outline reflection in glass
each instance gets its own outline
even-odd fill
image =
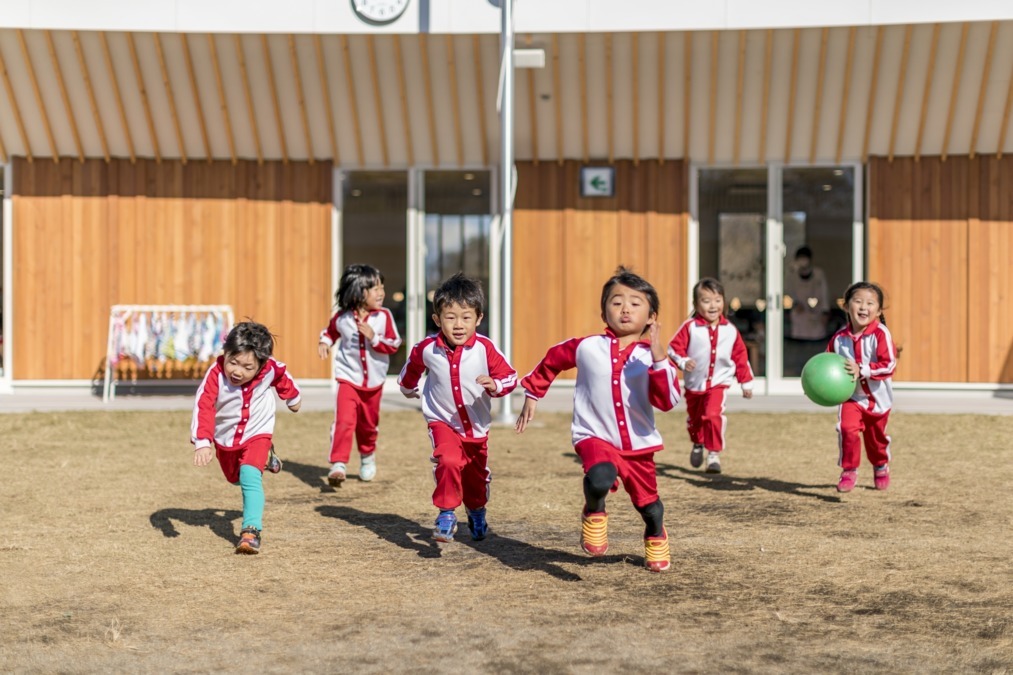
[[[406,341],[406,278],[407,241],[406,224],[408,197],[407,172],[383,172],[357,171],[347,173],[343,182],[343,199],[342,240],[343,264],[364,263],[377,267],[384,275],[386,295],[384,305],[391,310],[402,339]],[[406,350],[411,346],[403,344],[397,353],[391,356],[389,373],[397,374],[406,359]]]
[[[425,263],[426,297],[431,302],[434,291],[445,279],[460,271],[480,281],[486,296],[486,314],[488,314],[489,265],[488,254],[489,233],[492,219],[489,193],[490,175],[489,171],[426,171],[425,176],[425,225],[426,259]],[[432,308],[431,304],[427,313],[428,333],[438,330],[431,318]],[[479,327],[479,332],[487,334],[489,326],[487,318]]]

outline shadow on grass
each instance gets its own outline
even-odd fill
[[[583,577],[562,568],[560,564],[582,565],[627,562],[633,564],[638,562],[635,557],[617,556],[607,556],[597,559],[533,545],[491,532],[485,541],[472,541],[466,529],[466,521],[462,521],[454,545],[463,545],[497,560],[508,567],[521,571],[540,571],[563,581],[581,581]],[[316,509],[322,516],[340,519],[353,525],[367,528],[381,538],[407,550],[414,551],[422,558],[441,558],[440,546],[432,538],[432,531],[416,522],[394,514],[370,513],[343,506],[320,506]]]
[[[319,488],[320,493],[333,493],[337,490],[327,483],[327,475],[329,468],[324,466],[303,464],[298,462],[283,459],[283,464],[282,471],[291,474],[310,487],[315,488]]]
[[[708,474],[669,464],[656,463],[657,476],[671,479],[684,481],[694,486],[719,491],[744,491],[760,489],[772,492],[808,497],[829,503],[840,503],[842,498],[832,495],[826,495],[807,491],[811,490],[834,488],[836,485],[808,485],[760,477],[738,477],[727,474]]]
[[[214,534],[234,545],[238,543],[239,538],[235,531],[233,522],[238,519],[242,519],[242,511],[219,509],[203,509],[197,510],[177,508],[169,508],[154,512],[150,517],[150,521],[153,527],[160,530],[166,538],[173,538],[181,535],[172,521],[178,521],[193,526],[199,527],[208,526]]]

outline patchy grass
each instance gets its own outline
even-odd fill
[[[369,485],[352,479],[336,491],[325,485],[328,414],[280,415],[276,444],[286,464],[282,474],[264,476],[268,497],[262,555],[234,556],[241,516],[240,491],[226,483],[215,463],[201,470],[191,466],[187,414],[170,412],[0,415],[0,450],[5,458],[0,546],[0,670],[7,672],[207,671],[328,672],[596,672],[620,670],[682,672],[1006,672],[1013,669],[1013,581],[1010,544],[1013,417],[894,415],[893,484],[885,494],[871,490],[871,468],[864,464],[856,492],[838,496],[834,414],[732,415],[722,476],[690,470],[682,411],[660,419],[669,449],[658,455],[660,488],[673,550],[673,571],[657,576],[643,570],[642,524],[623,491],[609,498],[611,552],[602,560],[586,559],[577,548],[582,473],[570,446],[567,415],[541,415],[524,437],[496,427],[490,446],[494,476],[488,541],[472,543],[463,525],[457,542],[438,548],[429,536],[434,515],[428,441],[422,419],[415,413],[385,413],[381,426],[378,478]]]

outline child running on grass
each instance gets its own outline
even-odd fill
[[[721,473],[720,454],[724,448],[727,419],[724,414],[728,387],[735,379],[741,384],[744,398],[752,398],[753,375],[748,360],[748,352],[739,331],[725,316],[725,295],[723,285],[714,278],[702,278],[693,288],[694,313],[683,323],[670,342],[668,354],[683,372],[687,410],[687,427],[692,446],[689,464],[698,469],[703,463],[705,449],[707,453],[706,472]]]
[[[607,324],[604,334],[569,339],[549,349],[539,364],[520,382],[527,395],[515,427],[520,434],[534,418],[537,401],[543,397],[558,373],[577,367],[572,424],[572,443],[583,464],[585,505],[582,512],[581,547],[590,556],[604,556],[608,549],[606,497],[621,481],[645,523],[645,565],[650,571],[662,572],[670,568],[668,535],[663,523],[664,507],[658,495],[654,453],[663,449],[662,438],[655,425],[653,409],[668,411],[675,407],[681,397],[675,369],[667,357],[657,321],[659,302],[654,286],[622,266],[603,286],[601,297],[602,318]]]
[[[844,297],[848,324],[832,337],[826,351],[845,356],[847,370],[857,381],[854,393],[850,399],[839,406],[839,418],[837,426],[840,453],[839,461],[842,471],[837,488],[838,492],[850,492],[856,485],[858,468],[860,464],[863,437],[867,456],[874,468],[874,485],[877,490],[886,490],[890,483],[890,437],[885,433],[893,401],[892,376],[895,371],[898,353],[883,316],[884,292],[878,285],[864,281],[853,283],[846,291]]]
[[[385,297],[383,276],[377,268],[363,264],[352,264],[345,268],[334,299],[339,308],[319,337],[318,356],[325,360],[334,347],[334,376],[338,384],[334,421],[331,428],[328,481],[331,486],[338,487],[346,479],[347,465],[351,452],[353,436],[357,442],[360,459],[359,479],[367,482],[374,479],[376,472],[375,452],[383,385],[388,371],[390,355],[397,351],[402,343],[392,313],[382,305]]]
[[[488,466],[488,434],[491,422],[491,398],[504,396],[516,387],[516,373],[492,341],[476,332],[483,318],[484,296],[479,282],[458,273],[448,279],[435,291],[433,321],[441,331],[414,345],[398,379],[402,393],[408,398],[420,398],[418,384],[423,373],[428,372],[421,394],[423,413],[427,421],[433,450],[431,458],[436,485],[432,501],[439,511],[434,530],[434,538],[441,542],[452,542],[457,528],[456,508],[463,502],[467,511],[469,531],[473,540],[484,540],[488,532],[486,513],[491,475]]]
[[[258,554],[261,546],[262,521],[265,501],[262,480],[263,469],[278,473],[283,463],[275,456],[272,442],[276,403],[271,391],[273,387],[292,412],[297,412],[301,406],[300,391],[284,365],[273,358],[274,337],[265,326],[254,322],[241,322],[230,331],[223,345],[224,354],[211,366],[197,391],[191,426],[191,442],[195,445],[194,466],[205,467],[216,454],[226,480],[241,487],[243,502],[242,534],[235,553]]]

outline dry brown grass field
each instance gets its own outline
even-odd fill
[[[569,445],[569,416],[545,413],[524,436],[496,427],[491,442],[490,539],[475,544],[462,526],[456,542],[438,548],[430,538],[432,482],[425,424],[417,413],[384,413],[376,481],[366,484],[353,479],[334,491],[324,481],[329,414],[280,414],[275,440],[286,469],[264,478],[267,501],[262,555],[233,555],[241,518],[241,493],[224,481],[216,463],[202,469],[192,467],[186,413],[87,413],[0,415],[0,450],[5,461],[0,499],[0,672],[458,672],[462,673],[735,672],[1008,672],[1013,670],[1012,417],[895,415],[889,428],[894,439],[893,486],[884,494],[871,489],[871,468],[862,466],[858,490],[838,496],[834,414],[732,414],[723,475],[713,476],[691,469],[680,410],[660,419],[669,449],[659,454],[659,485],[672,542],[673,569],[659,576],[643,570],[642,523],[622,490],[609,498],[611,551],[605,559],[588,559],[577,548],[582,474]]]

